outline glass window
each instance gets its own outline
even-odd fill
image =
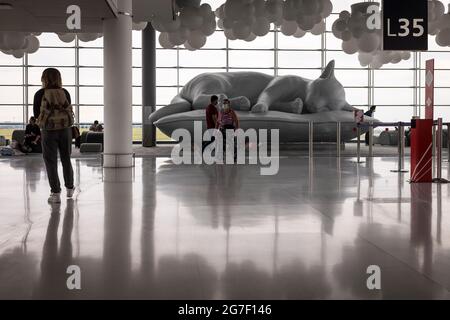
[[[321,68],[321,51],[280,51],[278,54],[278,66],[285,68]]]
[[[103,85],[103,68],[80,68],[79,70],[80,84],[85,85]]]
[[[22,67],[0,67],[0,85],[13,85],[22,83],[23,79],[23,76]],[[2,55],[1,53],[0,56]]]
[[[63,66],[75,66],[75,49],[71,48],[40,48],[37,52],[28,56],[29,65],[36,66],[56,66],[54,67]]]
[[[156,92],[156,104],[159,105],[168,105],[173,98],[177,95],[177,89],[175,88],[167,88],[157,87]]]
[[[22,106],[7,106],[1,105],[0,108],[0,122],[3,123],[22,123],[23,121],[23,110]],[[1,132],[0,135],[2,135]],[[1,131],[1,126],[0,129]]]
[[[173,68],[167,68],[161,69],[163,68],[157,68],[156,71],[156,82],[157,86],[176,86],[177,84],[177,69]],[[182,72],[188,71],[187,69]]]
[[[0,104],[18,104],[22,105],[23,103],[23,87],[21,86],[0,86]]]
[[[103,87],[81,87],[79,88],[80,92],[80,94],[79,101],[80,99],[80,104],[87,105],[103,105],[104,102]]]
[[[97,120],[102,123],[104,118],[103,111],[104,108],[99,106],[80,106],[80,122],[86,124],[91,124],[96,120]]]
[[[414,93],[413,88],[375,88],[375,104],[378,105],[392,106],[401,105],[413,105]]]
[[[233,50],[229,52],[229,61],[230,67],[241,68],[261,68],[274,67],[274,51],[249,51],[237,50]]]
[[[225,67],[226,63],[226,52],[223,50],[208,50],[190,51],[184,49],[179,51],[179,55],[180,67]]]
[[[103,49],[80,49],[79,52],[79,57],[80,65],[85,66],[93,66],[102,67],[103,65]]]

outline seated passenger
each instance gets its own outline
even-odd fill
[[[95,120],[93,125],[90,126],[89,131],[96,132],[103,132],[103,126],[100,124],[99,124],[98,120]]]
[[[31,117],[25,131],[25,138],[23,144],[23,152],[28,153],[33,152],[38,153],[42,152],[41,143],[41,132],[39,126],[37,125],[35,117]]]
[[[222,134],[223,138],[223,149],[225,153],[227,145],[226,142],[226,131],[230,129],[235,130],[239,128],[239,120],[236,114],[232,108],[231,109],[231,104],[229,100],[225,99],[223,103],[223,110],[220,111],[219,116],[217,123],[216,128],[220,130]],[[236,149],[237,147],[235,142],[234,147],[234,158],[236,159],[237,154],[236,153]]]

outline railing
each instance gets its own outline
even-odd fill
[[[341,134],[342,124],[348,124],[356,126],[357,134],[357,140],[356,163],[364,163],[361,160],[361,128],[368,128],[369,132],[369,157],[373,157],[373,130],[377,127],[398,127],[398,165],[397,169],[391,171],[393,172],[404,173],[409,171],[404,170],[405,144],[405,126],[411,127],[411,122],[370,122],[358,123],[352,122],[319,122],[316,124],[336,124],[336,142],[337,146],[336,153],[336,157],[341,157]],[[448,130],[447,140],[448,158],[447,162],[450,162],[450,123],[444,123],[440,117],[439,119],[434,121],[433,126],[433,140],[432,144],[433,154],[436,158],[437,167],[436,171],[437,177],[432,181],[439,183],[447,183],[448,181],[442,178],[442,158],[443,130],[443,126],[446,125]],[[314,158],[314,128],[315,122],[309,122],[309,157]]]

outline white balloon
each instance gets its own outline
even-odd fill
[[[358,53],[358,48],[356,43],[355,40],[352,39],[348,41],[343,41],[342,44],[342,48],[345,53],[351,55],[356,53],[357,51]]]
[[[220,18],[217,22],[217,26],[218,28],[223,30],[224,29],[225,29],[223,24],[223,20],[221,19]]]
[[[321,22],[315,25],[311,31],[312,34],[315,35],[320,35],[324,33],[326,28],[326,25],[324,21],[321,21]]]
[[[236,22],[238,23],[235,23],[232,29],[233,30],[233,34],[239,39],[241,39],[243,40],[250,36],[251,32],[251,28],[247,25],[244,23],[240,21]]]
[[[167,32],[173,32],[177,31],[180,27],[181,25],[181,21],[179,17],[177,15],[175,20],[173,20],[165,21],[161,22],[161,26],[164,31]]]
[[[195,51],[198,49],[191,47],[187,40],[184,44],[184,46],[187,50],[191,51]]]
[[[188,44],[193,48],[198,49],[202,48],[205,44],[207,39],[206,40],[206,36],[203,33],[196,31],[192,32],[191,32],[187,41]]]
[[[298,28],[293,36],[296,38],[301,38],[306,35],[307,32],[305,31],[300,28]]]
[[[343,11],[339,14],[339,19],[344,20],[348,20],[351,16],[350,12],[345,10]]]
[[[181,29],[175,32],[168,33],[169,41],[173,44],[177,46],[184,44],[189,36],[189,31],[185,28],[181,28]]]
[[[79,33],[77,34],[79,39],[80,40],[84,42],[88,42],[93,41],[99,38],[99,35],[96,33]]]
[[[322,18],[325,18],[330,16],[333,10],[333,5],[331,1],[329,0],[325,0],[323,3]]]
[[[171,49],[175,47],[175,45],[174,44],[170,42],[169,38],[169,34],[165,32],[161,33],[160,32],[159,38],[159,42],[162,47],[167,49]]]
[[[206,3],[202,3],[200,7],[200,11],[201,15],[205,18],[209,17],[208,16],[212,11],[212,9],[210,5]]]
[[[344,19],[339,19],[334,22],[333,27],[334,28],[338,31],[341,32],[345,31],[347,28],[347,24]]]
[[[20,49],[18,50],[12,50],[12,55],[16,58],[23,58],[24,54],[24,50]]]
[[[266,35],[269,33],[270,29],[270,23],[267,18],[263,17],[258,17],[252,27],[252,32],[256,35],[261,37]]]
[[[383,65],[379,60],[374,60],[370,65],[371,68],[376,69],[380,69]]]
[[[155,20],[152,20],[151,24],[153,28],[157,31],[162,32],[167,32],[167,31],[162,24],[158,19],[153,19]]]
[[[133,22],[133,30],[141,31],[145,29],[146,28],[148,23],[146,22]]]
[[[352,34],[349,30],[345,30],[345,31],[341,33],[341,37],[340,38],[344,41],[348,41],[352,39],[353,39]]]
[[[411,57],[411,53],[407,51],[403,51],[401,54],[402,59],[405,60],[409,60]]]
[[[250,42],[255,40],[257,36],[253,33],[251,33],[249,37],[245,39],[245,41]]]
[[[27,49],[26,47],[26,51],[29,55],[38,51],[40,46],[40,42],[38,38],[32,35],[27,37],[28,45]]]
[[[209,36],[213,34],[216,30],[216,28],[217,26],[215,21],[212,22],[214,23],[207,23],[202,26],[200,30],[205,36]]]
[[[192,7],[185,7],[181,10],[180,15],[181,25],[193,30],[197,29],[201,27],[203,23],[203,18],[199,11]]]
[[[439,46],[444,46],[442,47],[450,46],[450,28],[447,28],[442,30],[437,34],[436,39],[436,41]]]
[[[380,45],[380,39],[376,34],[372,33],[364,33],[357,41],[358,48],[363,52],[365,53],[369,53],[374,51],[378,49]]]
[[[4,36],[4,41],[8,49],[13,50],[17,50],[22,49],[25,44],[25,34],[21,32],[7,32]]]
[[[302,6],[303,12],[307,15],[311,15],[318,14],[320,10],[319,1],[315,0],[303,0]]]
[[[76,34],[74,33],[59,33],[58,36],[60,40],[66,43],[70,43],[74,41],[76,37]]]
[[[224,35],[225,35],[227,39],[231,40],[235,40],[238,38],[234,35],[233,30],[234,29],[225,29],[224,31]]]
[[[363,53],[359,53],[358,58],[361,65],[361,66],[365,67],[369,65],[372,61],[373,60],[373,56],[371,54]]]
[[[301,24],[299,24],[299,27],[304,30],[309,31],[314,28],[315,24],[314,20],[311,17],[307,16],[306,16]]]
[[[290,36],[294,35],[298,28],[297,22],[295,21],[283,21],[282,25],[281,26],[281,31],[284,35],[289,36]]]

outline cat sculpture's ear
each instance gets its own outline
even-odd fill
[[[333,60],[331,60],[328,64],[320,77],[322,79],[329,79],[334,77],[335,61]]]

